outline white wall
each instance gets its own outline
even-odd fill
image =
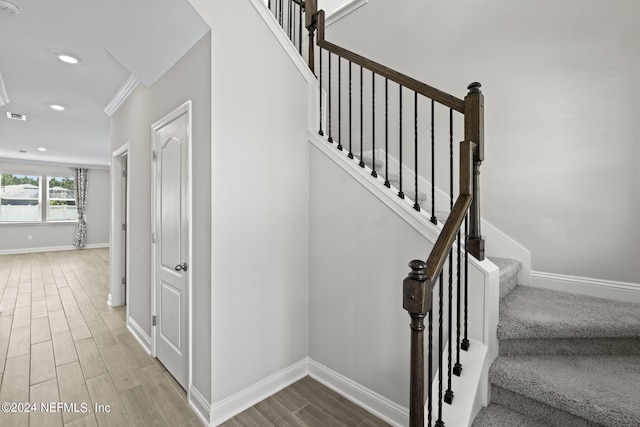
[[[251,2],[232,0],[191,0],[192,4],[212,29],[212,183],[213,187],[212,262],[212,364],[213,404],[305,358],[308,353],[308,208],[307,83],[268,29]]]
[[[640,30],[635,21],[640,11],[640,5],[632,0],[618,1],[615,6],[594,0],[519,2],[492,0],[485,2],[464,1],[452,3],[420,2],[398,3],[391,0],[379,0],[368,4],[328,28],[326,38],[459,97],[464,97],[468,82],[481,81],[486,98],[486,161],[482,169],[483,215],[487,220],[531,250],[533,270],[622,281],[640,282],[637,261],[639,250],[636,219],[640,213],[638,207],[637,144],[634,129],[640,107],[636,100],[640,94],[635,79],[639,69],[638,43]]]
[[[0,224],[0,252],[9,253],[15,251],[45,250],[59,247],[72,248],[77,223],[48,223],[44,222],[35,224]],[[87,209],[86,216],[88,245],[109,245],[110,200],[109,195],[110,188],[109,171],[100,169],[90,169],[89,178],[89,189],[87,197]],[[32,174],[46,174],[50,176],[73,176],[69,166],[37,163],[0,161],[0,172],[5,173]],[[28,240],[28,236],[32,236],[32,240]]]
[[[211,142],[210,38],[208,34],[150,88],[139,85],[126,101],[111,118],[111,150],[114,151],[126,143],[130,143],[129,157],[130,191],[131,204],[130,209],[129,236],[130,241],[129,316],[151,337],[151,172],[151,125],[188,100],[192,100],[193,212],[193,281],[192,286],[193,314],[193,385],[206,399],[211,395],[210,372],[210,357],[211,339],[209,327],[210,321],[211,198]]]

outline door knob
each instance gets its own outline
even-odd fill
[[[174,267],[175,271],[187,271],[188,267],[187,263],[185,262],[181,264],[179,264]]]

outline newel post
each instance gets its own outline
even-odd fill
[[[410,427],[423,427],[425,416],[425,384],[424,361],[424,319],[431,308],[431,288],[428,284],[426,273],[427,264],[419,260],[414,260],[409,263],[411,271],[403,283],[403,308],[407,310],[411,318],[410,377]]]
[[[308,64],[311,71],[315,73],[315,46],[314,37],[317,25],[317,0],[306,0],[305,5],[305,25],[308,31]]]
[[[464,100],[465,106],[465,140],[474,143],[472,184],[473,198],[469,215],[469,233],[466,247],[471,254],[479,260],[483,260],[485,256],[485,242],[481,234],[481,215],[480,202],[481,198],[480,181],[480,168],[481,164],[484,159],[484,97],[480,89],[481,83],[475,82],[468,86],[469,91]]]

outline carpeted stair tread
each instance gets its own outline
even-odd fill
[[[517,276],[522,267],[521,262],[511,259],[492,257],[488,258],[499,268],[500,290],[499,296],[501,300],[517,286]]]
[[[516,412],[512,411],[501,405],[495,404],[491,404],[481,410],[473,422],[472,427],[545,427],[545,425],[539,423],[527,417]]]
[[[518,286],[500,302],[500,320],[498,326],[498,336],[499,340],[512,339],[587,338],[629,338],[640,337],[640,305],[609,300],[532,287]]]
[[[492,384],[598,424],[610,426],[640,426],[640,402],[637,389],[640,372],[640,356],[521,356],[517,357],[499,356],[490,368],[490,380]]]

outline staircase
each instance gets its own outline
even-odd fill
[[[640,426],[640,305],[632,304],[532,287],[516,286],[520,264],[516,261],[493,258],[493,262],[500,268],[500,318],[498,329],[500,352],[490,370],[491,404],[480,411],[472,427],[559,426]]]

